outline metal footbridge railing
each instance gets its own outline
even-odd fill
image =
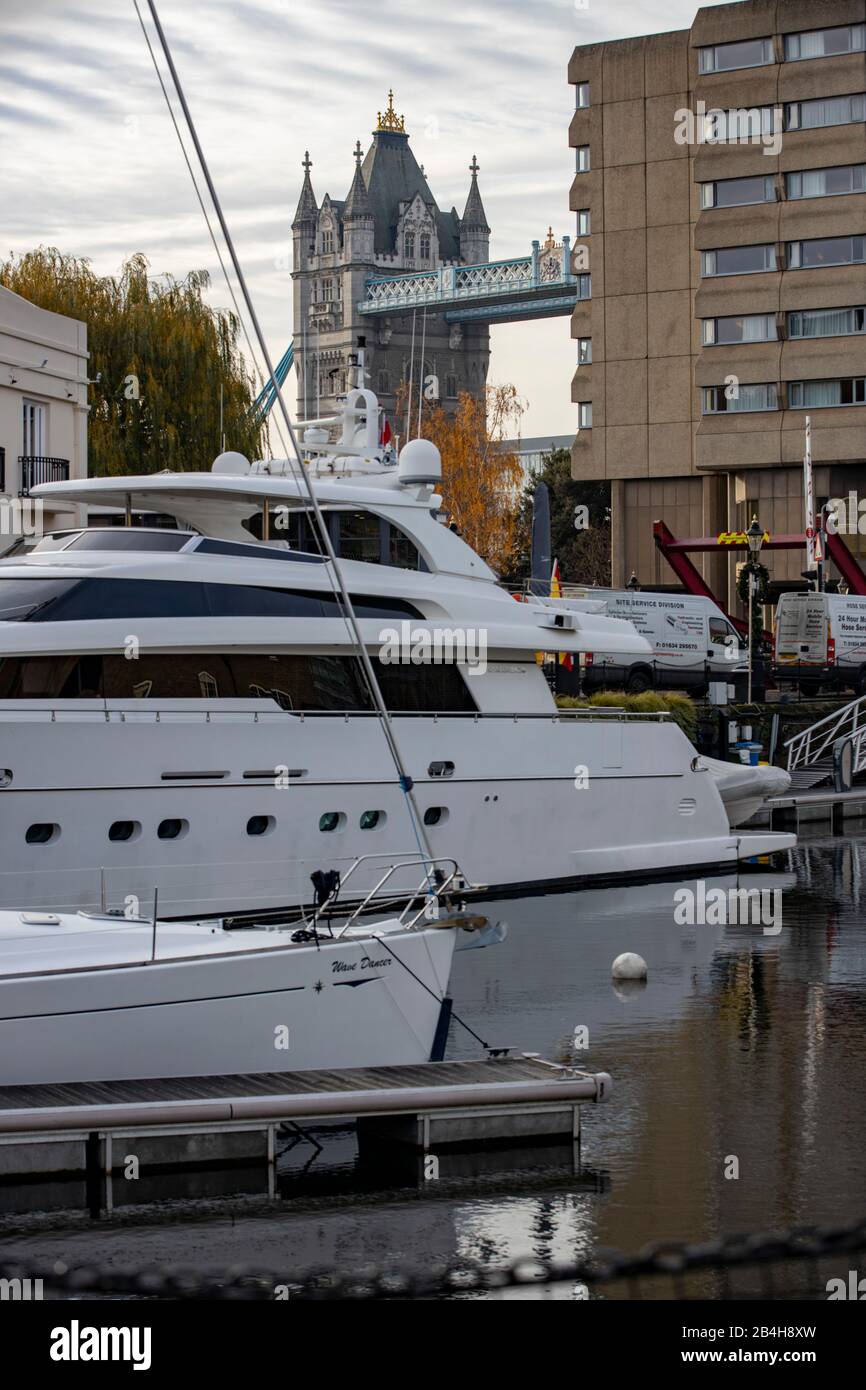
[[[850,771],[852,776],[866,769],[866,696],[861,696],[840,709],[831,713],[786,741],[785,746],[788,751],[787,765],[789,773],[832,759],[835,747],[841,741],[850,741],[853,761]]]

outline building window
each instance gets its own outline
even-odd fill
[[[407,259],[414,259],[415,253],[415,237],[414,233],[406,233],[404,237],[404,254]]]
[[[784,56],[787,61],[797,61],[861,51],[864,51],[864,32],[866,28],[863,24],[854,24],[784,35]]]
[[[729,70],[772,64],[774,60],[772,38],[751,39],[727,44],[704,47],[699,50],[699,72],[706,73]]]
[[[788,314],[788,338],[816,338],[860,334],[866,331],[866,306],[848,308],[838,308],[807,311],[793,311]]]
[[[591,299],[591,274],[581,274],[577,276],[577,296],[578,300],[587,300]]]
[[[843,379],[790,382],[787,390],[790,409],[835,407],[866,403],[866,378],[848,378]]]
[[[334,281],[330,278],[324,278],[321,283],[322,300],[326,302],[331,302],[334,297]]]
[[[592,402],[580,402],[578,405],[578,425],[579,429],[592,429]]]
[[[577,236],[585,236],[591,234],[591,214],[589,209],[582,209],[577,212]]]
[[[457,379],[455,375],[451,374],[446,376],[446,397],[451,398],[456,398],[458,393],[457,384]]]
[[[576,147],[576,172],[588,172],[590,169],[590,147],[587,145]]]
[[[589,82],[578,82],[576,85],[576,109],[587,109],[590,105],[590,86]]]
[[[23,445],[22,454],[26,457],[36,457],[45,456],[47,452],[46,409],[44,404],[24,399],[23,404]]]
[[[322,254],[331,254],[334,250],[334,235],[333,230],[326,230],[322,232],[321,241],[321,250]]]
[[[860,93],[788,103],[785,106],[785,130],[811,129],[857,122],[866,121],[866,94]]]
[[[771,106],[721,110],[714,107],[706,113],[698,124],[698,144],[745,143],[757,143],[774,135],[781,122],[781,110]]]
[[[384,370],[379,370],[377,377],[377,390],[380,395],[387,394],[390,389],[388,372]]]
[[[701,204],[703,208],[727,207],[771,202],[775,201],[775,185],[773,176],[759,176],[755,177],[729,179],[701,184]]]
[[[833,196],[866,191],[866,163],[787,173],[786,178],[786,198],[793,199]]]
[[[422,262],[429,262],[431,254],[431,238],[429,234],[425,233],[420,235],[420,258]]]
[[[592,360],[592,339],[587,337],[577,339],[578,351],[578,365],[584,365],[591,364]]]
[[[819,267],[830,265],[859,264],[864,261],[864,245],[866,238],[862,235],[825,238],[819,238],[787,243],[788,266],[790,269]]]
[[[731,387],[721,386],[703,388],[703,413],[707,414],[774,410],[778,409],[776,384],[740,384]]]
[[[777,337],[775,315],[748,315],[744,316],[727,316],[702,320],[703,344],[708,345],[774,341]]]
[[[707,277],[756,273],[775,270],[775,246],[771,244],[728,247],[702,252],[702,276]]]

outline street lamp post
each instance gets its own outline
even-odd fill
[[[755,583],[758,559],[763,541],[763,532],[756,516],[753,516],[752,521],[746,533],[749,551],[748,570],[749,574],[748,593],[749,602],[748,607],[748,693],[747,702],[751,705],[752,699],[753,665],[753,648],[754,644],[753,629],[753,618]]]

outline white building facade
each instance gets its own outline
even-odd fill
[[[0,552],[6,552],[23,533],[25,540],[37,530],[47,530],[77,524],[77,510],[47,511],[41,517],[28,494],[40,482],[87,477],[87,324],[41,308],[0,285]]]

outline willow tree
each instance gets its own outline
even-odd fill
[[[88,260],[64,254],[55,248],[42,247],[0,264],[0,283],[38,306],[86,322],[88,333],[89,385],[88,456],[91,475],[146,473],[165,469],[207,469],[224,445],[254,458],[262,455],[263,428],[250,417],[256,389],[238,348],[239,324],[236,315],[209,307],[202,296],[210,281],[206,271],[191,271],[182,281],[169,276],[150,278],[144,255],[130,256],[117,278],[96,276]]]
[[[421,417],[421,435],[436,444],[442,457],[443,473],[442,491],[444,507],[466,541],[498,572],[504,568],[512,551],[523,472],[517,453],[504,446],[505,437],[518,434],[519,422],[525,408],[514,385],[488,386],[480,397],[461,391],[454,414],[425,401]],[[397,394],[395,419],[402,420],[406,401],[405,385]],[[413,414],[411,432],[417,432],[417,417]]]

